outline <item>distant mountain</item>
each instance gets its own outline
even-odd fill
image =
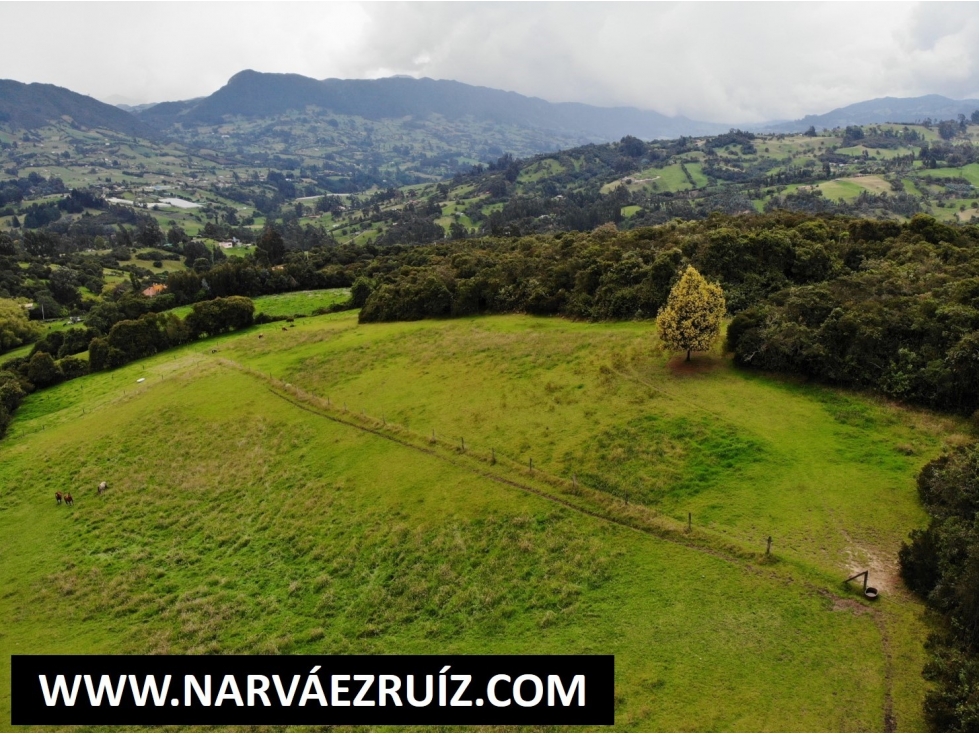
[[[158,103],[145,103],[133,105],[125,103],[113,103],[116,107],[132,114],[140,112],[153,106]]]
[[[452,81],[395,77],[373,80],[314,79],[294,74],[271,74],[245,70],[233,76],[226,85],[208,97],[197,100],[156,104],[139,112],[139,118],[162,129],[176,123],[215,124],[229,117],[266,117],[313,106],[337,114],[358,116],[372,120],[439,115],[454,121],[464,117],[581,135],[598,142],[616,140],[626,135],[652,139],[726,132],[729,126],[695,121],[684,117],[670,117],[651,111],[627,107],[605,108],[576,103],[552,103],[514,93]]]
[[[67,117],[76,124],[88,128],[101,128],[124,134],[147,138],[158,137],[158,132],[128,112],[90,97],[54,85],[34,83],[26,84],[12,80],[0,80],[0,124],[7,124],[13,128],[34,129],[56,122],[64,122]]]
[[[905,98],[887,97],[874,99],[849,105],[821,115],[808,115],[800,120],[763,124],[753,129],[763,132],[801,132],[813,125],[817,129],[884,123],[907,123],[920,122],[930,118],[936,121],[956,118],[960,113],[968,117],[979,108],[979,99],[954,100],[940,95],[926,95],[919,97]]]

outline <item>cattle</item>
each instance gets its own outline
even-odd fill
[[[55,494],[56,504],[61,506],[63,498],[62,495],[63,494],[56,490]]]
[[[263,334],[259,334],[258,337],[260,339],[264,338],[264,335]]]
[[[97,491],[99,495],[102,495],[103,493],[107,488],[107,483],[103,480],[98,486]]]
[[[69,506],[73,506],[73,498],[71,494],[69,493],[65,493],[64,497],[64,501],[65,505]]]

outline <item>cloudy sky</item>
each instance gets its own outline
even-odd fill
[[[57,84],[106,101],[136,103],[190,98],[210,94],[241,69],[298,73],[314,77],[373,78],[398,74],[457,80],[559,101],[578,101],[604,106],[627,105],[704,120],[729,123],[795,118],[874,97],[937,93],[956,98],[979,97],[979,3],[705,3],[446,3],[70,2],[0,2],[0,78]]]

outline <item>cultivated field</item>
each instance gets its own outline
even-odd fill
[[[690,366],[660,352],[650,323],[590,324],[517,316],[363,326],[349,312],[247,329],[31,395],[0,446],[0,653],[33,652],[326,652],[615,653],[617,673],[616,728],[624,730],[921,730],[924,609],[903,591],[895,575],[895,551],[909,530],[926,522],[913,488],[916,471],[946,443],[961,440],[954,421],[802,384],[739,373],[720,354],[698,356]],[[884,594],[873,606],[841,580],[864,567]],[[53,491],[68,488],[75,494],[75,508],[55,507]],[[0,720],[9,721],[9,699],[0,697]],[[100,499],[94,489],[104,478],[111,489]],[[774,536],[773,557],[764,556],[767,536]],[[8,691],[8,669],[1,669],[0,691]]]

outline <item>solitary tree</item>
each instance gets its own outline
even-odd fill
[[[721,321],[726,311],[726,304],[721,287],[706,281],[695,268],[689,266],[679,281],[673,288],[657,318],[657,325],[661,341],[672,351],[687,351],[686,361],[690,361],[691,351],[708,351],[719,335]]]

